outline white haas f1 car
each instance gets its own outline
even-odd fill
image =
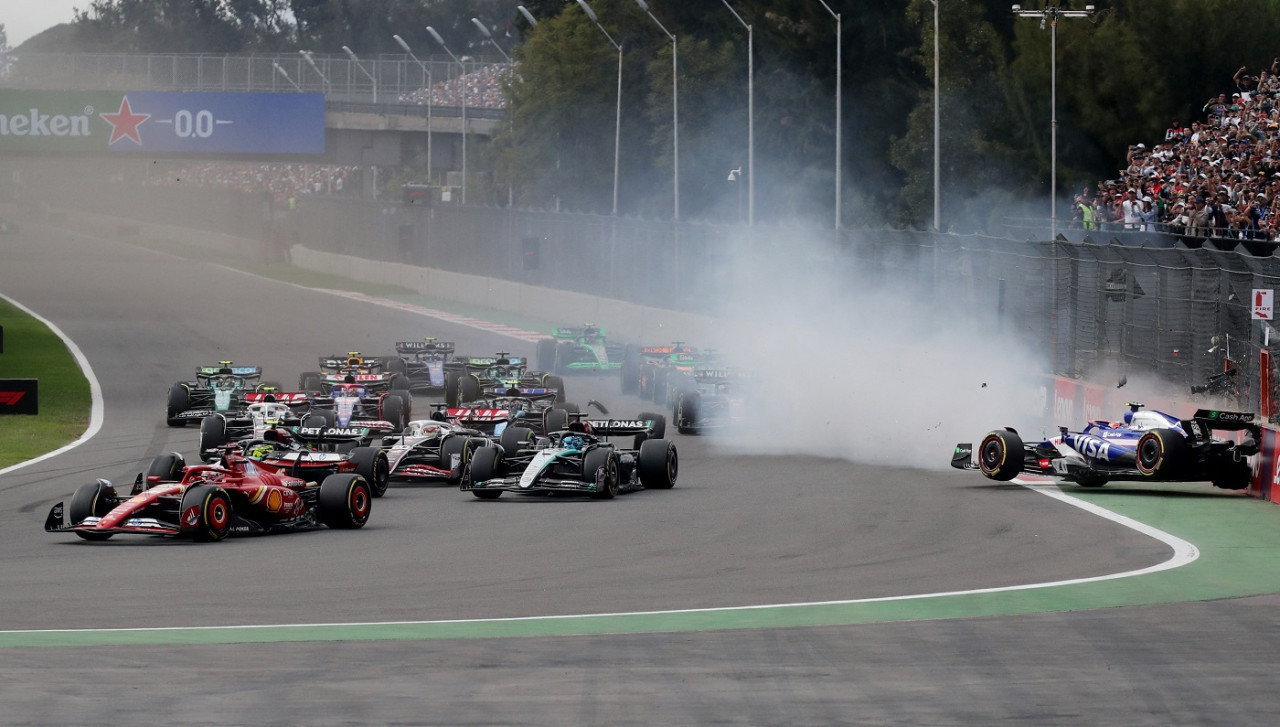
[[[531,431],[522,427],[509,427],[500,443],[479,449],[474,453],[460,488],[481,499],[498,499],[503,492],[584,494],[596,499],[611,499],[619,494],[640,489],[669,489],[675,486],[678,472],[678,458],[675,444],[660,437],[666,428],[663,417],[645,420],[584,420],[577,415],[568,428],[534,440]],[[606,439],[615,436],[635,437],[634,448],[621,448]]]
[[[395,480],[457,484],[475,451],[492,443],[480,431],[439,420],[413,420],[397,438],[383,438],[384,451],[390,464],[390,479]]]
[[[951,464],[958,469],[976,469],[992,480],[1009,481],[1024,472],[1060,478],[1087,487],[1103,486],[1109,481],[1208,481],[1218,488],[1237,490],[1249,487],[1253,470],[1247,458],[1259,451],[1260,432],[1251,413],[1199,409],[1186,421],[1165,413],[1141,408],[1143,404],[1131,403],[1121,422],[1092,421],[1079,433],[1061,426],[1059,435],[1035,444],[1025,444],[1014,429],[1006,428],[988,433],[975,452],[971,443],[956,444]],[[1243,432],[1238,441],[1213,437],[1215,431]]]

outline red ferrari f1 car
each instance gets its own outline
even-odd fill
[[[118,533],[176,536],[205,542],[221,540],[231,534],[262,534],[312,529],[322,526],[338,529],[360,528],[368,521],[373,495],[369,482],[359,474],[344,472],[329,474],[319,483],[294,477],[267,464],[244,457],[238,449],[230,446],[220,463],[188,466],[176,452],[156,457],[145,475],[139,473],[129,497],[121,498],[110,481],[103,479],[80,486],[68,502],[58,502],[50,511],[44,529],[50,532],[71,531],[85,540],[103,541]]]

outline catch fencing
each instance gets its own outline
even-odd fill
[[[459,62],[426,57],[415,60],[405,55],[381,55],[355,60],[343,54],[311,54],[309,59],[299,54],[230,55],[212,54],[38,53],[12,51],[0,54],[0,88],[63,90],[194,91],[205,92],[294,92],[325,93],[328,100],[364,104],[425,104],[422,88],[436,87],[438,107],[460,107],[463,76],[472,76],[471,82],[503,65],[499,59],[466,56]],[[494,106],[496,102],[480,95],[480,89],[471,88],[469,104],[479,107]]]
[[[835,277],[861,287],[906,280],[915,284],[880,291],[887,313],[899,296],[965,315],[991,333],[991,345],[998,345],[997,330],[1018,337],[1031,349],[1047,352],[1052,373],[1087,380],[1146,372],[1183,387],[1202,385],[1229,367],[1239,371],[1219,393],[1245,409],[1270,414],[1270,381],[1280,380],[1267,363],[1271,323],[1252,319],[1253,291],[1280,289],[1280,264],[1273,243],[1228,239],[1203,240],[1135,234],[1096,239],[1025,240],[904,230],[854,230],[685,223],[463,205],[416,206],[317,196],[303,197],[294,209],[284,209],[260,195],[116,183],[77,198],[80,208],[112,215],[123,209],[152,222],[217,230],[264,241],[264,250],[282,251],[294,243],[317,249],[598,295],[646,305],[714,315],[733,315],[726,302],[742,298],[725,294],[737,289],[769,291],[771,278]]]

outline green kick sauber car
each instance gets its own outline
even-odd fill
[[[622,366],[626,349],[622,344],[608,343],[605,329],[589,324],[575,327],[560,327],[553,329],[551,338],[540,340],[537,345],[537,362],[540,369],[556,373],[618,371]]]

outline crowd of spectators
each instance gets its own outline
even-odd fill
[[[1235,91],[1214,96],[1204,104],[1205,119],[1185,127],[1176,120],[1159,143],[1131,145],[1127,153],[1127,165],[1116,178],[1098,183],[1095,190],[1087,187],[1074,197],[1073,216],[1075,226],[1090,230],[1158,231],[1194,237],[1222,237],[1280,241],[1280,206],[1276,206],[1276,197],[1280,192],[1280,80],[1276,76],[1279,60],[1253,77],[1244,66],[1234,75]]]
[[[506,71],[507,65],[485,65],[478,70],[433,85],[429,88],[422,88],[400,96],[401,102],[427,106],[429,100],[432,105],[455,107],[461,106],[465,95],[466,105],[470,108],[503,109],[505,105],[505,98],[502,91],[501,76]]]
[[[335,195],[354,196],[360,193],[360,168],[352,166],[274,163],[222,162],[187,163],[164,171],[154,170],[148,176],[148,183],[156,185],[175,185],[184,184],[233,190],[247,193],[268,194],[276,204],[286,204],[303,196],[320,195]]]

